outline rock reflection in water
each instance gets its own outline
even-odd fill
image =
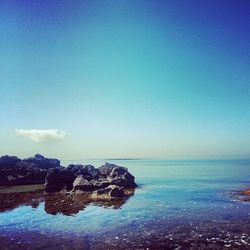
[[[56,215],[56,214],[71,215],[77,214],[80,211],[84,210],[88,205],[93,204],[91,205],[101,206],[105,208],[110,208],[117,209],[121,208],[134,193],[134,190],[131,190],[127,191],[127,197],[122,199],[101,200],[95,201],[94,202],[92,198],[91,200],[87,194],[65,194],[61,193],[53,194],[46,194],[45,197],[45,209],[46,213]]]
[[[76,214],[80,211],[84,210],[90,204],[107,208],[119,209],[126,203],[130,196],[134,195],[134,190],[127,190],[127,197],[122,199],[109,200],[97,201],[93,201],[93,199],[90,199],[88,195],[82,194],[62,194],[64,193],[46,194],[45,196],[43,189],[35,189],[30,191],[31,187],[27,189],[29,191],[25,191],[25,187],[18,187],[12,191],[10,188],[0,189],[0,212],[5,212],[16,208],[23,205],[30,206],[36,209],[40,203],[44,201],[44,208],[46,213],[56,215],[56,214],[71,215]]]
[[[38,186],[32,185],[31,187],[23,186],[13,188],[1,188],[0,191],[0,212],[4,212],[7,211],[12,210],[20,206],[25,205],[30,206],[34,208],[37,208],[39,204],[40,203],[44,201],[43,189],[42,188]],[[30,189],[34,189],[32,190],[28,190]]]

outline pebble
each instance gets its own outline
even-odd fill
[[[243,244],[247,244],[249,243],[244,240],[242,238],[241,241]]]

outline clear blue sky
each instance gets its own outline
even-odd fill
[[[127,157],[193,158],[250,157],[250,1],[246,0],[195,1],[119,0],[80,1],[48,0],[24,1],[0,0],[0,136],[1,140],[0,154],[14,154],[22,157],[31,155],[37,152],[65,159]],[[57,129],[67,132],[63,140],[36,142],[15,133],[15,129]]]

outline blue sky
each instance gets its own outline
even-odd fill
[[[246,0],[234,1],[166,1],[148,0],[50,1],[4,1],[0,0],[0,113],[1,117],[0,130],[0,155],[12,154],[24,157],[38,152],[47,155],[64,159],[130,157],[155,157],[175,159],[192,158],[219,158],[250,157],[250,2]],[[41,140],[30,136],[34,128],[47,135]],[[64,135],[53,140],[55,130]]]

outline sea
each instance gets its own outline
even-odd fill
[[[121,201],[84,203],[78,198],[70,201],[66,196],[62,195],[46,198],[40,188],[36,185],[18,191],[12,188],[0,187],[0,249],[123,249],[250,249],[250,203],[248,197],[242,196],[242,191],[250,188],[250,160],[184,160],[138,159],[105,159],[103,160],[87,160],[71,161],[70,163],[92,164],[97,167],[107,162],[126,167],[134,176],[138,186],[129,198]],[[67,166],[69,162],[65,161],[63,165]]]

